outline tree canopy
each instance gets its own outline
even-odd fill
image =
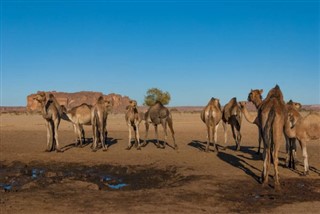
[[[170,93],[168,92],[164,92],[161,90],[157,88],[150,88],[152,89],[148,89],[147,93],[144,99],[144,105],[151,106],[152,106],[157,102],[155,101],[159,101],[164,105],[165,105],[169,103],[171,99]]]

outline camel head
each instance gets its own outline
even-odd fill
[[[239,101],[241,102],[238,102],[239,106],[241,109],[246,107],[247,103],[248,102],[243,101]]]
[[[260,100],[261,102],[262,98],[263,89],[259,89],[261,90],[257,89],[253,90],[251,88],[250,94],[249,92],[248,99],[246,99],[250,102],[254,102],[258,100]]]
[[[290,99],[287,103],[287,105],[289,105],[293,106],[296,110],[300,110],[302,107],[301,103],[295,102],[294,102],[291,100]]]
[[[40,103],[42,103],[46,102],[46,96],[45,92],[40,92],[34,96],[33,99],[34,100],[35,100]]]
[[[128,110],[130,108],[136,108],[137,106],[137,102],[135,100],[131,100],[130,99],[129,104],[126,108]]]

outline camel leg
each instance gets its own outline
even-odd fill
[[[223,149],[225,150],[227,146],[227,123],[223,122],[222,121],[224,132],[224,145]]]
[[[304,140],[300,140],[300,145],[302,150],[302,154],[304,163],[304,175],[308,175],[309,174],[309,170],[308,157],[307,150],[306,141]]]
[[[235,140],[236,146],[236,150],[239,151],[240,150],[240,146],[237,140],[237,136],[235,128],[236,127],[232,124],[231,123],[231,128],[234,140]]]
[[[141,148],[140,140],[139,129],[139,123],[138,123],[135,125],[136,127],[135,135],[136,133],[135,137],[138,144],[138,145],[137,149],[140,150]]]
[[[50,139],[52,134],[52,130],[50,121],[48,121],[46,120],[47,136],[47,147],[45,151],[46,152],[50,152],[52,148],[52,146],[50,146]]]
[[[278,164],[279,161],[278,156],[279,151],[281,143],[281,140],[279,136],[279,139],[276,139],[276,141],[274,143],[273,157],[274,169],[274,177],[275,189],[279,189],[280,187],[279,177]],[[282,136],[280,134],[281,138]]]
[[[162,148],[164,149],[167,142],[167,125],[166,121],[162,121],[161,123],[164,133],[164,140]]]
[[[261,179],[262,181],[262,185],[265,186],[268,184],[268,177],[270,162],[270,149],[268,148],[264,148],[263,151],[263,161],[264,159],[262,174]]]
[[[58,139],[58,131],[59,123],[60,123],[59,119],[56,119],[53,124],[54,124],[54,136],[55,146],[56,152],[62,152],[62,149],[61,151]]]
[[[95,152],[97,147],[97,128],[95,124],[92,125],[93,133],[93,140],[92,151]]]
[[[128,141],[128,145],[126,149],[129,150],[131,149],[131,126],[129,123],[128,128],[129,132]]]
[[[78,132],[76,124],[73,124],[73,128],[75,136],[76,141],[75,142],[75,146],[78,146]]]
[[[145,133],[146,131],[145,136],[145,140],[142,146],[146,146],[148,139],[149,124],[147,120],[145,122]]]
[[[205,152],[208,152],[209,151],[209,147],[211,138],[211,134],[210,125],[207,124],[207,143],[206,147]]]
[[[100,138],[102,145],[102,147],[103,151],[107,151],[107,146],[104,144],[106,144],[105,139],[106,141],[105,134],[105,125],[103,120],[100,121],[101,123],[100,127],[99,125],[100,131]]]
[[[173,127],[173,123],[171,118],[168,119],[168,124],[172,137],[174,145],[174,148],[177,149],[178,149],[178,147],[175,140],[175,135]]]
[[[262,134],[260,129],[258,126],[258,135],[259,133],[258,140],[258,149],[257,154],[260,155],[260,151],[262,139]]]
[[[82,147],[85,142],[85,132],[83,126],[84,125],[79,124],[80,136],[80,147]]]
[[[214,138],[213,141],[214,139],[213,143],[214,149],[215,152],[216,148],[218,152],[217,141],[217,131],[219,126],[219,122],[214,128],[214,132],[212,137]]]
[[[160,148],[160,144],[158,138],[158,129],[157,125],[154,125],[156,137],[156,144],[157,148]]]
[[[77,137],[77,142],[76,146],[79,146],[79,144],[81,148],[82,146],[82,134],[81,129],[79,125],[80,124],[75,125],[76,128],[74,129],[76,129]]]

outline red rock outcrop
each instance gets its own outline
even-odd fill
[[[44,92],[47,94],[52,93],[55,97],[59,103],[60,105],[64,105],[69,109],[76,106],[80,105],[83,103],[94,105],[96,101],[99,96],[104,96],[104,98],[110,101],[113,105],[112,112],[117,113],[124,112],[126,107],[129,103],[130,98],[126,96],[122,96],[118,94],[113,93],[106,95],[100,92],[81,91],[81,92],[70,93],[62,92],[50,91],[48,92]],[[33,100],[34,95],[36,94],[32,94],[27,96],[27,111],[31,112],[36,111],[40,111],[40,105],[37,101]]]

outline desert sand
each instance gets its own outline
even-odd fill
[[[258,143],[258,134],[256,126],[248,123],[244,118],[242,122],[242,139],[240,151],[235,151],[235,146],[229,126],[227,149],[222,151],[224,143],[222,124],[218,130],[218,138],[219,152],[204,152],[206,137],[205,125],[201,122],[199,113],[178,113],[173,113],[173,118],[176,140],[179,147],[177,151],[173,149],[171,135],[168,135],[168,146],[164,149],[158,149],[152,141],[140,150],[133,148],[126,151],[128,132],[123,114],[110,114],[108,120],[108,151],[104,152],[100,149],[96,152],[91,151],[92,127],[85,127],[87,140],[84,148],[74,147],[75,137],[71,123],[61,121],[59,129],[59,140],[64,153],[44,152],[46,145],[46,132],[45,123],[40,115],[27,115],[1,114],[0,119],[1,134],[0,151],[0,213],[163,213],[319,213],[320,207],[320,140],[312,141],[308,144],[310,171],[309,176],[301,176],[303,171],[301,149],[298,145],[297,158],[298,162],[296,171],[285,167],[285,147],[284,140],[279,154],[280,160],[279,166],[281,190],[276,192],[273,187],[273,167],[271,171],[269,186],[263,188],[259,181],[262,168],[261,156],[256,154]],[[140,134],[143,141],[145,130],[143,124],[140,124]],[[149,139],[154,139],[154,128],[150,127]],[[163,140],[162,127],[159,134]]]

